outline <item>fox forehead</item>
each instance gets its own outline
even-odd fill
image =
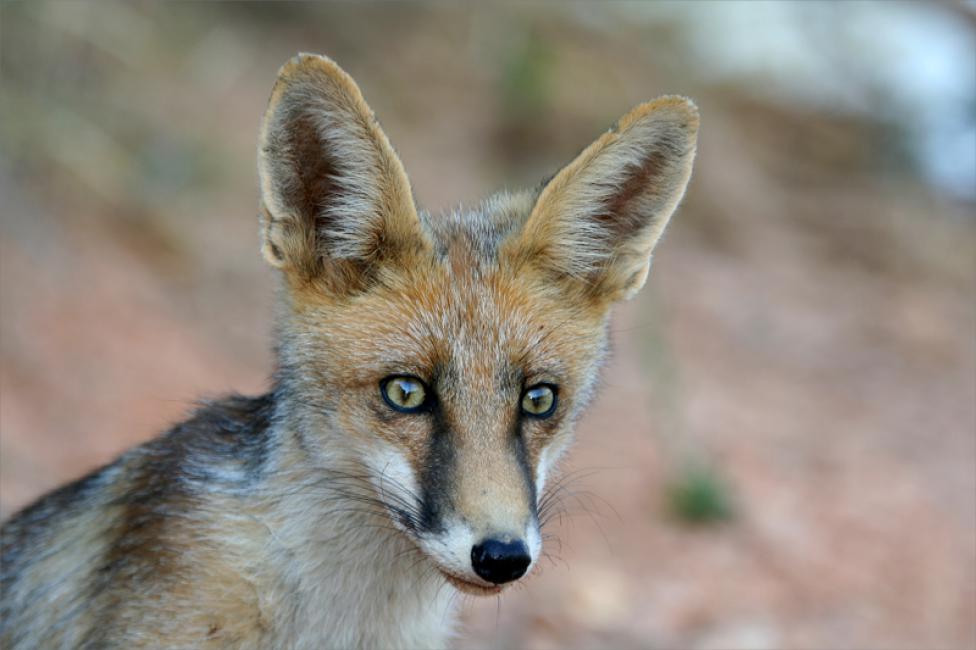
[[[320,346],[341,359],[346,370],[354,370],[362,381],[371,383],[384,376],[397,373],[414,374],[426,380],[437,376],[445,387],[462,383],[484,389],[513,387],[525,381],[573,381],[572,373],[583,369],[596,348],[593,344],[602,335],[605,313],[586,304],[573,304],[542,275],[530,268],[519,268],[505,261],[499,251],[506,238],[518,229],[531,208],[533,194],[497,195],[476,209],[423,219],[436,248],[433,253],[422,252],[402,268],[387,273],[369,290],[337,302],[326,293],[309,289],[295,310],[304,317],[301,325]]]

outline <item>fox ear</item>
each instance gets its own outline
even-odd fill
[[[405,253],[428,247],[404,169],[353,80],[329,58],[303,53],[282,66],[261,125],[258,157],[258,168],[261,187],[264,256],[272,264],[299,281],[323,281],[335,291],[349,291],[363,286],[379,263],[402,259]]]
[[[685,191],[694,159],[699,120],[697,108],[691,101],[680,97],[664,97],[635,108],[550,180],[541,192],[531,213],[511,249],[518,262],[537,265],[574,285],[598,300],[610,302],[632,297],[644,284],[649,271],[652,251]]]

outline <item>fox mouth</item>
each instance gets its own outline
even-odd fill
[[[428,559],[438,573],[449,583],[463,593],[470,595],[481,596],[492,596],[500,593],[510,584],[495,584],[484,582],[474,582],[442,567],[439,562],[423,549],[414,535],[408,533],[408,537]]]
[[[438,567],[438,571],[446,578],[446,580],[460,591],[469,595],[484,596],[489,596],[496,595],[502,592],[507,585],[488,585],[480,584],[461,578]]]

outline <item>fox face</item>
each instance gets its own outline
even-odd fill
[[[635,108],[542,187],[532,191],[498,194],[475,209],[434,216],[417,209],[403,167],[352,79],[328,58],[301,54],[282,68],[261,127],[258,157],[264,257],[283,274],[283,307],[280,318],[280,374],[302,417],[295,433],[312,462],[323,467],[348,466],[350,474],[367,478],[371,494],[365,495],[455,587],[472,594],[492,594],[531,571],[541,552],[539,503],[554,464],[570,443],[575,422],[591,398],[607,345],[607,324],[612,304],[632,296],[646,281],[652,250],[683,194],[691,172],[699,117],[690,101],[670,96]],[[339,436],[341,455],[327,437]]]

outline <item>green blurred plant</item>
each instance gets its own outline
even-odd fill
[[[555,56],[551,46],[537,31],[529,28],[508,54],[501,78],[501,91],[504,113],[509,119],[520,120],[536,118],[545,113],[551,98],[551,78],[555,61]]]
[[[667,507],[670,515],[680,522],[699,525],[715,523],[731,519],[734,515],[733,501],[731,487],[719,474],[715,469],[702,464],[687,465],[666,487]]]

